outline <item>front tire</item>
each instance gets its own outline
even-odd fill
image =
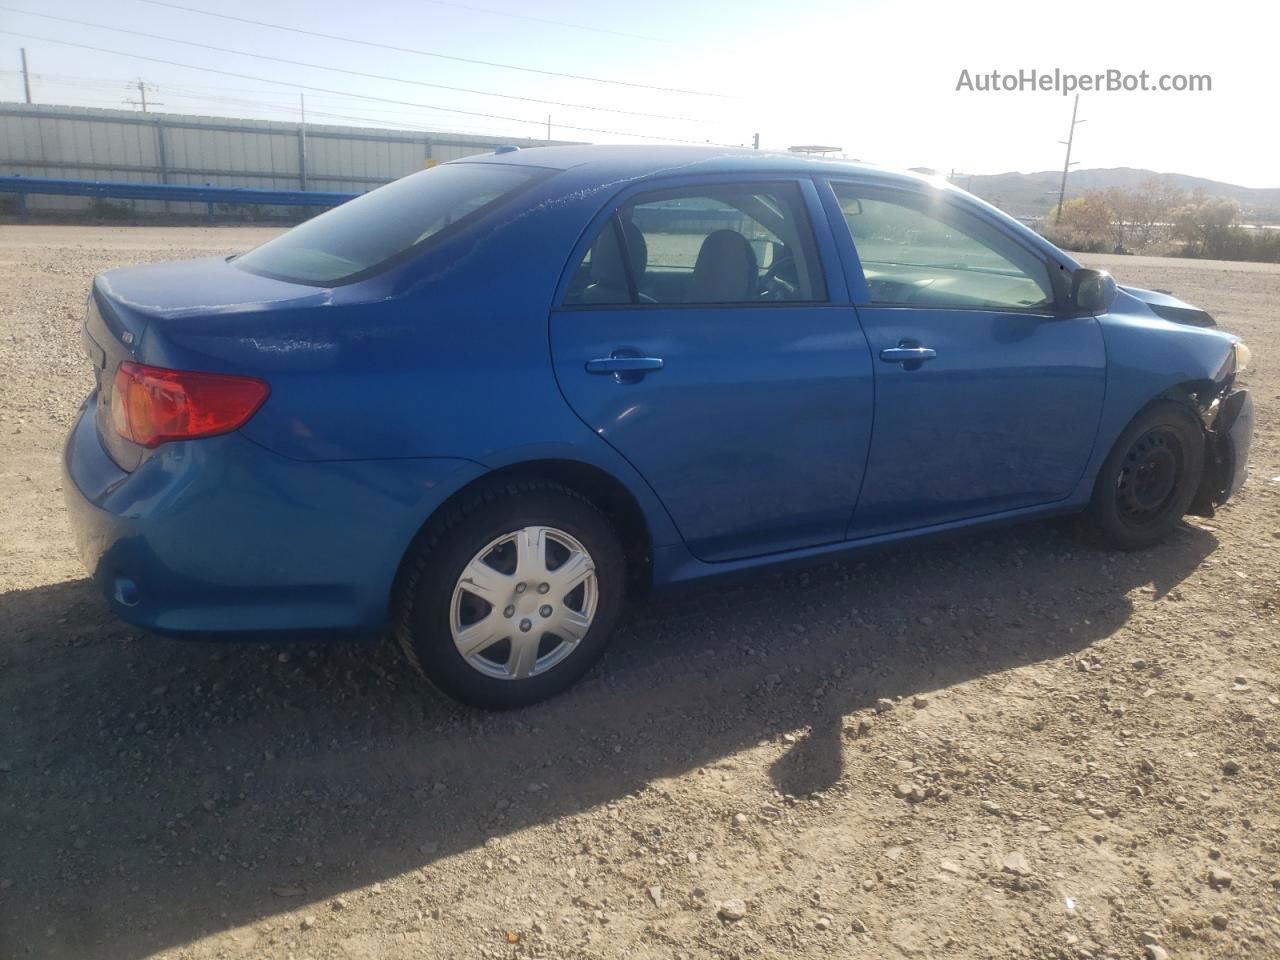
[[[1108,546],[1128,552],[1152,547],[1167,538],[1186,513],[1200,484],[1204,461],[1204,430],[1189,407],[1172,401],[1161,401],[1144,410],[1122,433],[1099,472],[1091,504],[1086,513],[1086,522],[1093,536]]]
[[[512,479],[483,487],[433,521],[415,543],[398,584],[394,620],[397,637],[410,662],[439,689],[464,703],[488,709],[506,709],[528,705],[560,693],[579,679],[598,660],[609,640],[625,594],[625,559],[616,535],[607,519],[592,503],[566,487],[549,481]]]

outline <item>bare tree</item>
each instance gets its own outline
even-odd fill
[[[1192,253],[1199,256],[1220,255],[1240,212],[1240,206],[1235,200],[1222,197],[1207,197],[1198,192],[1185,204],[1177,210],[1174,216],[1174,235],[1187,243]]]
[[[1150,177],[1131,193],[1130,212],[1131,235],[1136,249],[1145,249],[1171,231],[1175,211],[1186,202],[1186,194],[1165,177]]]
[[[1122,187],[1112,187],[1101,191],[1101,201],[1110,212],[1110,231],[1116,251],[1123,251],[1125,247],[1126,233],[1134,217],[1135,197],[1134,192]]]

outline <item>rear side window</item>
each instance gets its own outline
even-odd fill
[[[1047,266],[1042,260],[999,230],[943,202],[933,202],[929,197],[859,188],[852,185],[832,183],[857,252],[873,303],[980,309],[1039,310],[1051,306],[1054,296]]]
[[[580,305],[683,304],[743,304],[781,302],[825,302],[827,294],[809,220],[797,185],[789,183],[752,184],[748,183],[681,188],[639,195],[623,206],[604,226],[573,275],[565,303]]]
[[[235,263],[249,271],[293,282],[322,285],[350,282],[428,243],[441,240],[453,230],[551,171],[534,167],[476,162],[444,165],[399,179],[320,215],[236,259]]]

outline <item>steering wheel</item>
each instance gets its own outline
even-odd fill
[[[787,277],[797,277],[795,258],[790,255],[785,255],[771,264],[760,283],[759,299],[776,300],[786,300],[795,299],[798,288],[796,283]]]

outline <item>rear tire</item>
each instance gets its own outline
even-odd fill
[[[1167,538],[1187,511],[1200,484],[1204,461],[1204,432],[1197,418],[1187,406],[1173,401],[1160,401],[1140,413],[1121,434],[1098,474],[1092,500],[1084,517],[1090,533],[1103,544],[1119,550],[1134,551],[1151,547]]]
[[[431,522],[412,547],[399,581],[394,608],[395,635],[412,665],[445,694],[470,705],[488,709],[507,709],[528,705],[562,692],[579,679],[600,657],[611,635],[625,595],[625,559],[619,540],[607,519],[591,502],[561,484],[535,479],[511,479],[484,486]]]

